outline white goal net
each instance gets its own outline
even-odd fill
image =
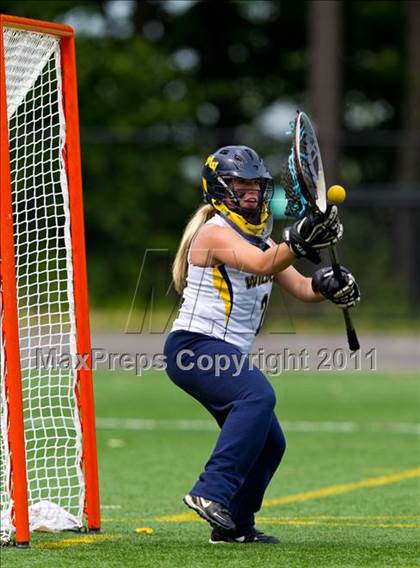
[[[62,355],[70,355],[75,361],[76,337],[68,188],[64,157],[66,128],[62,102],[62,83],[60,63],[60,37],[5,27],[4,32],[7,104],[16,272],[16,288],[19,329],[30,525],[35,528],[31,512],[45,509],[49,525],[53,516],[59,517],[58,511],[65,511],[74,524],[81,527],[84,501],[84,483],[81,463],[82,459],[81,429],[76,393],[76,372],[73,366],[60,364]],[[2,367],[0,391],[1,432],[0,457],[1,536],[4,541],[11,537],[11,518],[10,466],[7,425],[7,405],[4,380],[7,369],[2,340]]]

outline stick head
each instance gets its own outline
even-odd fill
[[[281,182],[285,190],[288,203],[285,214],[298,218],[302,217],[310,210],[316,209],[322,212],[326,211],[327,204],[325,180],[320,150],[314,129],[308,116],[304,112],[298,111],[292,124],[293,145],[287,163],[284,168],[281,178]]]

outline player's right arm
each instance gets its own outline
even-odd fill
[[[283,237],[285,242],[271,247],[267,251],[262,251],[239,236],[232,228],[211,225],[202,225],[193,241],[191,259],[192,263],[201,266],[212,266],[221,263],[246,272],[263,275],[271,275],[280,272],[291,265],[297,257],[305,256],[310,260],[318,264],[321,260],[317,250],[334,244],[341,238],[343,230],[337,215],[337,210],[336,206],[330,206],[325,213],[310,214],[284,230]]]
[[[203,225],[192,243],[191,256],[192,263],[199,266],[214,266],[221,263],[234,268],[255,274],[266,275],[274,274],[283,270],[289,266],[295,261],[296,257],[284,242],[271,248],[264,252],[246,241],[230,228],[211,225]]]

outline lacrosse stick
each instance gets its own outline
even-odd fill
[[[281,180],[287,199],[286,215],[294,217],[299,219],[311,211],[318,211],[325,214],[327,207],[327,193],[321,156],[316,134],[309,118],[304,112],[298,111],[292,125],[293,145],[286,165],[281,176]],[[359,350],[360,346],[354,326],[352,322],[348,308],[342,308],[347,334],[348,344],[351,351]],[[328,247],[334,275],[342,286],[346,286],[346,282],[341,272],[335,245]],[[342,202],[345,196],[345,192],[335,191],[328,194],[332,196],[331,202]]]

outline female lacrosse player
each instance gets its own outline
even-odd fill
[[[347,285],[341,288],[330,268],[318,270],[312,279],[302,276],[292,265],[296,258],[304,256],[319,263],[318,250],[338,241],[343,233],[336,206],[328,207],[326,214],[310,214],[285,230],[282,244],[276,244],[270,237],[272,224],[270,205],[273,189],[272,177],[255,151],[245,146],[229,146],[220,149],[208,158],[203,168],[202,179],[203,196],[207,204],[198,209],[186,227],[173,267],[173,276],[176,289],[183,294],[183,304],[165,343],[166,369],[173,382],[196,399],[214,416],[221,429],[215,448],[202,473],[192,489],[184,498],[184,503],[213,525],[210,543],[234,542],[277,543],[278,539],[255,530],[254,515],[260,508],[265,491],[285,452],[285,438],[274,412],[275,396],[272,386],[261,371],[245,357],[262,325],[273,281],[303,302],[319,302],[326,297],[342,307],[354,305],[360,295],[352,274],[343,268]]]

